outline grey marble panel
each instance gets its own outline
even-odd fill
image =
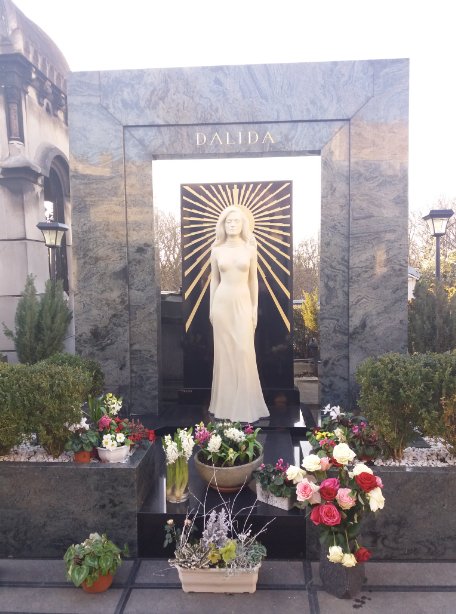
[[[329,120],[350,118],[373,94],[373,62],[348,62],[280,64],[245,66],[226,66],[125,71],[113,71],[100,73],[101,103],[124,125],[202,124],[248,122],[267,122]],[[69,83],[69,92],[72,87],[72,79],[78,79],[73,74]]]

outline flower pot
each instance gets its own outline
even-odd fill
[[[233,572],[225,569],[212,568],[210,569],[188,569],[176,566],[182,586],[184,592],[230,593],[255,593],[260,565],[250,570]]]
[[[91,586],[87,586],[86,582],[82,582],[82,587],[85,592],[92,593],[98,593],[106,591],[111,585],[113,581],[113,577],[111,573],[106,574],[108,575],[99,575],[98,577]]]
[[[74,453],[74,457],[73,459],[75,463],[81,463],[81,464],[85,463],[89,463],[91,458],[91,451],[87,451],[83,450],[82,451],[76,452]]]
[[[263,489],[259,483],[257,482],[256,486],[257,498],[260,501],[272,506],[277,507],[284,510],[288,510],[292,509],[293,505],[293,500],[289,497],[279,497],[274,495],[268,491]]]
[[[353,598],[361,591],[365,578],[365,570],[364,563],[359,563],[353,567],[345,567],[340,563],[336,563],[330,562],[327,558],[327,549],[321,551],[320,557],[319,574],[325,591],[334,596],[341,598]]]
[[[248,485],[252,478],[252,472],[262,464],[263,460],[263,450],[258,458],[249,463],[244,464],[231,467],[217,467],[203,463],[200,459],[201,450],[194,457],[195,466],[201,478],[212,488],[221,492],[235,492],[240,490],[244,485]]]
[[[124,462],[128,459],[130,449],[128,445],[123,445],[111,450],[106,449],[101,447],[97,447],[98,455],[101,462],[106,463],[117,463]]]

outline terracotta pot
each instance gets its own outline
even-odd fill
[[[87,451],[83,450],[82,451],[76,452],[74,454],[74,462],[77,463],[89,463],[91,458],[91,451]]]
[[[117,463],[124,462],[128,457],[130,449],[128,445],[124,445],[118,447],[113,450],[108,450],[101,447],[97,447],[98,455],[101,462],[106,463]]]
[[[94,582],[90,587],[84,582],[82,583],[82,587],[85,592],[92,593],[96,593],[105,592],[111,585],[113,581],[113,577],[111,573],[106,574],[108,575],[99,575],[98,579],[94,581]]]
[[[252,478],[253,471],[259,467],[263,462],[263,451],[261,450],[260,456],[252,462],[237,466],[229,467],[217,467],[203,463],[198,458],[202,451],[197,452],[194,457],[195,466],[201,478],[212,488],[221,492],[235,492],[240,490],[244,485],[248,485]]]
[[[364,563],[359,563],[353,567],[345,567],[339,563],[332,563],[327,558],[327,549],[321,551],[320,557],[319,574],[324,588],[326,592],[339,598],[353,598],[361,591],[365,578],[365,570]]]
[[[183,591],[188,592],[227,593],[255,593],[258,577],[258,572],[261,565],[247,571],[238,571],[231,573],[225,569],[188,569],[177,566],[177,568]]]

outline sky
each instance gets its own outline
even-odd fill
[[[62,51],[72,71],[195,66],[410,58],[409,206],[411,210],[425,214],[442,199],[449,201],[456,199],[456,157],[453,150],[456,139],[456,80],[454,66],[456,55],[456,37],[454,33],[453,4],[450,0],[280,0],[232,0],[224,2],[211,0],[116,0],[13,0],[18,8],[47,33]],[[319,160],[285,158],[285,168],[275,166],[273,179],[292,179],[296,204],[298,197],[311,227],[319,215]],[[200,182],[200,177],[215,176],[226,182],[239,180],[236,168],[228,168],[222,163],[206,174],[196,162],[193,167],[165,162],[159,172],[163,185],[154,187],[163,203],[175,200],[165,193],[171,176],[175,182]],[[251,181],[267,179],[265,166],[258,175],[244,165]]]

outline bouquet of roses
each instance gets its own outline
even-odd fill
[[[372,552],[360,545],[358,540],[362,519],[366,514],[383,509],[385,500],[382,493],[383,484],[380,478],[375,476],[371,468],[361,462],[355,463],[355,452],[345,443],[339,443],[330,447],[330,457],[320,450],[318,454],[310,454],[303,459],[302,467],[290,466],[287,471],[287,477],[296,484],[297,507],[310,508],[310,520],[321,529],[320,543],[328,547],[328,560],[334,563],[339,563],[349,568],[370,559]]]
[[[209,423],[205,426],[202,422],[195,427],[195,440],[200,449],[198,458],[207,464],[213,465],[218,467],[240,465],[248,463],[258,458],[262,452],[262,445],[257,439],[260,428],[255,429],[249,424],[244,427],[238,422],[225,421],[221,422]]]
[[[359,460],[366,461],[374,460],[380,456],[381,452],[381,444],[379,436],[375,428],[369,424],[366,418],[347,412],[342,412],[339,406],[333,406],[327,405],[322,412],[326,415],[322,420],[322,426],[314,429],[308,433],[308,440],[312,446],[313,452],[318,453],[322,448],[326,453],[330,453],[330,449],[339,443],[347,443],[354,452]]]

